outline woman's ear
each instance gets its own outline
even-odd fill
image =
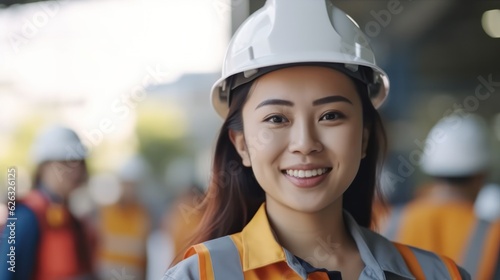
[[[363,130],[362,141],[362,158],[364,158],[366,157],[366,153],[369,140],[370,131],[369,129],[365,127]]]
[[[251,162],[250,157],[246,143],[243,131],[235,131],[230,129],[228,133],[229,133],[229,137],[236,150],[242,159],[242,164],[247,167],[251,167]]]

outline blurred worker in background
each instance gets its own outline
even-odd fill
[[[148,238],[147,245],[147,259],[148,257],[146,276],[147,280],[159,280],[165,271],[165,265],[171,263],[175,256],[175,247],[170,230],[170,209],[168,209],[161,218],[159,227],[151,232]]]
[[[37,139],[33,148],[34,162],[37,164],[33,190],[25,197],[17,201],[15,211],[15,242],[9,242],[9,222],[4,230],[0,246],[0,279],[6,280],[11,279],[95,279],[92,275],[92,255],[88,231],[82,222],[76,219],[68,207],[68,197],[72,191],[87,180],[87,170],[85,162],[87,152],[76,133],[68,128],[60,126],[53,126],[43,131]],[[15,253],[15,262],[8,263],[12,260],[9,254]],[[15,273],[8,269],[15,265]]]
[[[479,193],[487,180],[491,163],[491,149],[488,128],[484,120],[474,114],[456,113],[439,121],[431,130],[426,140],[426,144],[421,161],[421,170],[432,178],[432,182],[424,184],[425,190],[421,191],[419,196],[404,207],[392,211],[391,224],[386,227],[395,229],[387,237],[393,240],[436,252],[450,257],[465,268],[471,275],[473,279],[500,279],[499,269],[500,239],[500,221],[487,221],[479,218],[474,210],[474,204]]]
[[[100,276],[104,279],[110,279],[128,276],[138,280],[145,279],[146,259],[146,241],[150,228],[150,220],[148,210],[143,204],[140,199],[140,192],[144,182],[148,173],[148,165],[142,157],[136,156],[124,162],[118,172],[118,178],[120,182],[121,191],[121,195],[118,201],[114,204],[102,207],[99,212],[98,224],[99,232],[99,250],[98,259]]]
[[[161,222],[160,228],[151,234],[148,240],[148,269],[147,280],[160,279],[163,275],[166,267],[181,260],[184,252],[186,251],[195,231],[199,225],[204,212],[202,201],[204,197],[204,193],[200,188],[193,184],[180,193],[170,207],[166,209]]]

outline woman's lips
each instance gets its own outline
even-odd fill
[[[326,178],[328,174],[332,169],[330,168],[316,168],[314,169],[300,170],[288,169],[282,171],[283,174],[291,183],[300,188],[312,188],[316,186],[322,182]]]

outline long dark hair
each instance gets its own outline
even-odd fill
[[[192,242],[194,244],[219,237],[240,232],[253,216],[265,199],[265,193],[256,180],[251,169],[243,165],[241,158],[229,138],[229,130],[243,131],[242,109],[250,90],[252,83],[247,83],[234,90],[232,94],[232,99],[227,117],[221,128],[216,144],[210,183],[204,201],[204,216]],[[364,127],[368,128],[370,132],[366,156],[361,162],[358,172],[351,185],[343,195],[343,208],[348,211],[361,226],[370,227],[372,218],[372,206],[375,195],[379,188],[378,179],[382,162],[386,148],[386,138],[381,119],[378,113],[369,100],[367,85],[353,78],[362,103],[363,119]]]

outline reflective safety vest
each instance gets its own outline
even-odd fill
[[[144,278],[146,266],[146,241],[149,231],[149,216],[146,209],[142,206],[138,204],[129,204],[125,205],[115,204],[101,208],[101,217],[100,222],[101,236],[99,252],[99,268],[102,278],[113,278],[113,271],[119,271],[126,269],[128,275],[134,276],[138,279]]]
[[[461,203],[450,203],[438,205],[432,202],[418,201],[403,207],[396,207],[392,209],[383,235],[389,239],[432,251],[450,257],[469,272],[473,279],[489,280],[494,279],[500,279],[500,221],[490,222],[478,219],[474,214],[472,206]]]
[[[34,212],[38,220],[40,233],[40,239],[38,243],[36,265],[34,272],[34,279],[44,280],[49,279],[91,279],[91,256],[89,250],[87,235],[81,223],[71,214],[67,208],[61,205],[52,203],[39,190],[34,190],[27,195],[21,202]]]
[[[237,245],[236,235],[231,235],[212,240],[192,246],[186,253],[185,258],[196,254],[198,255],[199,273],[200,280],[218,280],[222,279],[241,280],[245,279],[241,264],[241,253]],[[429,260],[428,255],[423,255],[421,250],[398,243],[393,243],[401,254],[411,272],[417,280],[424,279],[432,279],[429,275],[436,275],[435,271],[430,271],[431,268],[435,270],[436,264],[428,265]],[[450,280],[458,280],[462,279],[458,269],[454,262],[449,258],[441,256],[442,262],[437,265],[438,269],[442,270],[441,275],[450,275]],[[307,279],[328,279],[327,273],[317,274]],[[289,280],[296,279],[303,279],[296,275],[291,275],[287,274],[285,279]]]
[[[461,261],[462,266],[472,275],[477,277],[476,279],[500,279],[500,221],[493,223],[482,220],[478,220],[476,225],[467,245],[467,249],[463,253]]]

